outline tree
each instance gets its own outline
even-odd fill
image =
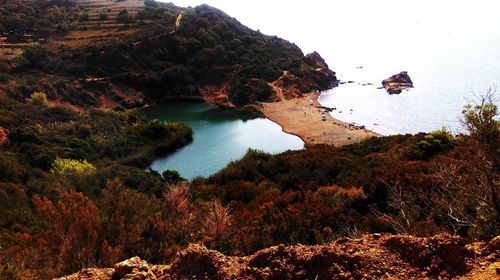
[[[395,181],[389,183],[385,183],[388,193],[388,207],[392,210],[397,212],[393,216],[386,213],[383,213],[375,209],[372,210],[376,217],[383,223],[392,228],[395,232],[400,234],[405,233],[410,234],[416,220],[416,216],[418,216],[418,211],[414,211],[416,206],[412,204],[411,197],[405,189],[405,186],[400,182],[402,181],[396,179]]]
[[[23,52],[22,57],[25,58],[28,63],[32,66],[36,68],[43,68],[50,59],[49,52],[43,46],[38,43],[31,43],[23,49]]]
[[[148,7],[156,8],[158,7],[158,3],[156,1],[150,0],[145,0],[144,3],[145,6]]]
[[[0,126],[0,146],[4,144],[8,141],[8,134],[6,129]]]
[[[427,160],[441,153],[446,152],[453,148],[453,144],[455,140],[454,136],[447,130],[445,128],[438,130],[434,131],[425,135],[423,139],[412,145],[407,153],[407,157],[412,160]]]
[[[196,235],[196,216],[197,218],[196,208],[191,200],[190,187],[185,181],[176,185],[170,186],[164,195],[160,205],[161,208],[159,212],[147,218],[147,222],[142,236],[147,247],[147,251],[144,255],[152,262],[165,262],[175,255],[177,251],[191,242],[195,241]]]
[[[106,13],[103,13],[99,14],[99,19],[100,21],[104,21],[108,20],[108,15]]]
[[[138,254],[133,250],[138,244],[141,239],[142,230],[139,221],[142,217],[141,213],[149,207],[142,207],[147,198],[143,194],[139,194],[131,190],[124,188],[120,179],[115,178],[107,181],[106,186],[102,193],[103,197],[103,203],[102,210],[104,210],[103,223],[103,231],[102,235],[104,240],[103,245],[103,255],[101,265],[112,265],[120,260]]]
[[[189,185],[185,182],[182,182],[177,185],[170,187],[170,188],[164,197],[164,208],[166,216],[170,218],[173,225],[176,229],[177,235],[183,240],[187,241],[188,236],[193,233],[189,231],[191,231],[191,226],[195,219],[195,213],[194,215],[195,207],[191,201],[191,197]]]
[[[467,105],[463,111],[462,124],[469,134],[469,138],[464,139],[465,145],[456,155],[437,165],[437,179],[442,184],[434,200],[445,210],[450,226],[456,233],[465,231],[474,239],[487,239],[500,234],[500,177],[499,162],[500,124],[498,120],[499,114],[493,98],[495,92],[490,90],[473,105]]]
[[[182,178],[178,171],[174,170],[167,170],[163,172],[162,171],[161,177],[162,175],[162,181],[168,184],[175,185],[173,184],[177,184],[185,180],[186,179]],[[1,145],[1,141],[0,143]]]
[[[84,21],[89,21],[90,17],[88,13],[84,13],[80,15],[79,20],[83,22]]]
[[[53,260],[58,272],[62,274],[71,273],[85,267],[89,267],[97,265],[97,260],[102,223],[98,208],[94,205],[90,199],[81,193],[77,192],[65,192],[55,206],[47,197],[40,198],[38,195],[34,195],[33,202],[36,212],[43,220],[47,225],[46,231],[40,234],[38,245],[44,244],[48,250],[48,256],[41,258],[46,261],[49,259]],[[42,257],[45,248],[39,248]]]
[[[464,110],[462,123],[468,131],[472,139],[477,143],[478,149],[477,154],[481,170],[477,170],[484,175],[484,181],[481,185],[485,188],[489,198],[489,205],[495,209],[496,214],[496,218],[500,220],[500,129],[500,124],[498,108],[495,102],[495,90],[490,89],[486,94],[480,97],[479,101],[472,106],[468,104]]]
[[[117,15],[116,18],[117,22],[124,23],[124,24],[128,24],[133,22],[133,20],[132,15],[131,17],[126,9],[122,9]]]
[[[500,139],[500,125],[498,108],[495,102],[495,98],[496,90],[489,89],[487,93],[479,98],[479,100],[466,106],[463,111],[463,119],[460,121],[471,137],[480,147],[486,154],[492,162],[496,171],[499,171]]]
[[[208,203],[207,208],[207,214],[204,225],[204,231],[206,240],[210,244],[209,246],[220,251],[223,247],[225,241],[226,242],[230,232],[230,225],[231,227],[230,219],[231,217],[229,213],[228,207],[223,206],[220,201],[215,200]]]

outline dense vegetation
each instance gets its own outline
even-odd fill
[[[122,259],[137,255],[153,263],[165,263],[180,249],[192,242],[200,242],[229,254],[246,254],[276,244],[316,244],[326,242],[340,236],[355,236],[370,232],[393,232],[427,236],[445,232],[463,235],[471,240],[486,240],[499,234],[498,188],[499,176],[499,128],[497,107],[490,103],[465,109],[463,122],[469,126],[470,136],[454,136],[445,131],[369,139],[358,144],[337,148],[321,145],[311,146],[306,150],[274,155],[251,151],[242,159],[209,178],[198,178],[188,185],[174,170],[160,174],[132,166],[141,163],[136,156],[170,149],[159,143],[182,143],[189,134],[185,127],[140,120],[134,113],[96,110],[80,115],[63,108],[48,108],[40,105],[26,104],[2,98],[1,103],[0,190],[0,244],[2,248],[0,275],[14,279],[39,275],[50,276],[66,274],[87,266],[108,266]],[[136,145],[144,140],[147,145]]]
[[[82,267],[111,265],[120,260],[136,255],[153,263],[164,263],[190,242],[200,242],[227,253],[241,255],[278,243],[318,244],[342,236],[354,236],[369,232],[397,232],[426,236],[441,232],[461,234],[471,240],[488,239],[500,233],[499,162],[500,136],[497,107],[488,97],[477,105],[465,108],[463,119],[470,136],[454,136],[445,131],[369,139],[361,143],[343,147],[311,146],[304,150],[275,155],[252,151],[214,176],[187,183],[174,171],[158,172],[142,169],[156,157],[172,151],[191,141],[191,130],[184,125],[143,120],[137,113],[118,106],[113,110],[88,109],[79,113],[66,107],[56,106],[54,101],[63,101],[83,107],[96,107],[103,95],[122,101],[137,91],[144,91],[149,101],[163,101],[188,95],[197,95],[203,86],[227,84],[229,101],[239,106],[272,98],[270,83],[287,71],[304,82],[304,91],[332,86],[333,78],[315,70],[317,62],[305,57],[297,47],[281,39],[250,30],[220,11],[207,6],[184,9],[147,0],[145,7],[137,13],[119,11],[114,19],[103,13],[98,18],[120,22],[124,28],[137,28],[139,32],[82,48],[50,48],[42,42],[24,46],[23,53],[13,60],[0,61],[0,248],[0,279],[43,279],[72,272]],[[71,1],[35,0],[19,5],[7,0],[0,3],[0,28],[28,30],[40,38],[58,37],[67,32],[57,24],[65,24],[70,32],[74,25],[91,17]]]
[[[160,23],[144,27],[141,32],[117,44],[91,48],[84,56],[89,63],[87,70],[94,74],[112,76],[116,79],[136,85],[147,92],[155,100],[165,101],[169,98],[186,95],[197,95],[198,86],[211,85],[218,85],[228,81],[232,85],[231,92],[246,90],[246,95],[266,94],[268,99],[271,95],[271,91],[260,91],[260,87],[252,91],[247,85],[247,79],[257,79],[262,82],[270,82],[280,77],[286,69],[299,77],[322,75],[314,71],[316,63],[304,57],[300,49],[296,46],[280,38],[267,36],[247,28],[221,11],[205,5],[187,9],[180,12],[178,8],[165,4],[154,3],[147,6],[149,13],[162,15]],[[262,98],[249,98],[240,94],[232,94],[228,97],[236,104],[245,104]],[[314,84],[310,78],[310,90],[331,87],[332,80],[327,80],[321,84]]]
[[[240,106],[257,101],[272,100],[274,92],[267,84],[277,79],[286,71],[301,82],[303,92],[329,88],[335,85],[336,79],[332,71],[316,71],[321,65],[305,56],[297,46],[280,38],[264,35],[248,28],[219,10],[205,5],[192,8],[180,8],[170,4],[146,1],[144,8],[134,15],[129,14],[125,8],[117,14],[115,21],[124,24],[123,29],[132,28],[137,31],[112,40],[75,48],[68,48],[63,45],[56,49],[47,47],[43,44],[35,44],[25,47],[22,55],[2,66],[6,71],[1,78],[7,83],[18,83],[5,89],[12,95],[21,98],[29,93],[22,88],[28,87],[32,90],[44,90],[53,99],[59,97],[69,102],[83,107],[98,105],[95,97],[103,94],[97,88],[75,88],[72,83],[83,76],[109,78],[111,83],[128,86],[145,93],[149,102],[164,102],[174,99],[200,97],[200,90],[206,86],[222,87],[228,83],[227,101]],[[32,29],[41,19],[54,28],[72,31],[85,13],[81,11],[77,1],[65,1],[62,7],[58,1],[37,0],[27,6],[31,12],[17,11],[19,5],[8,1],[0,6],[4,30],[29,30],[38,37],[57,39],[63,32],[54,31],[41,33],[40,29]],[[64,24],[65,28],[56,28],[57,24]],[[58,13],[46,12],[58,8]],[[82,96],[79,101],[74,95]],[[50,73],[51,77],[42,78]],[[67,21],[60,20],[59,15]]]
[[[46,234],[55,224],[55,216],[51,216],[44,224],[42,216],[36,215],[38,197],[49,198],[54,201],[63,201],[71,194],[91,204],[93,203],[81,193],[99,200],[108,180],[119,177],[124,186],[153,197],[161,197],[166,188],[166,182],[179,180],[175,172],[166,172],[164,177],[158,174],[145,173],[142,169],[158,156],[171,152],[188,143],[193,139],[191,129],[181,124],[173,124],[156,121],[146,121],[133,111],[90,110],[84,113],[78,113],[65,107],[49,107],[44,104],[43,94],[38,93],[32,103],[22,103],[0,95],[0,246],[2,250],[0,270],[0,278],[4,279],[10,275],[10,266],[14,260],[11,254],[22,256],[20,260],[25,261],[26,253],[33,250],[20,243],[31,234]],[[50,275],[57,264],[47,266]],[[46,252],[43,257],[52,258],[52,252]],[[93,218],[80,216],[76,218],[85,220]],[[37,243],[36,254],[41,253],[40,248]],[[61,223],[67,223],[66,217],[62,217]],[[40,236],[33,240],[41,242]],[[47,259],[37,259],[44,263]],[[77,220],[72,226],[78,226]],[[49,243],[56,239],[47,239]]]
[[[52,36],[66,34],[70,29],[73,23],[78,20],[78,15],[74,1],[62,0],[39,0],[37,1],[25,1],[21,4],[17,1],[2,1],[0,8],[0,35],[4,33],[9,34],[10,42],[15,42],[22,41],[24,35],[28,34],[35,37],[33,39],[45,38]]]

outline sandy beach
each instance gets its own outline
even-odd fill
[[[307,93],[304,97],[270,103],[262,103],[263,107],[263,112],[266,117],[282,126],[283,130],[288,133],[296,135],[302,139],[305,143],[312,144],[330,144],[335,146],[339,146],[358,142],[366,138],[381,135],[369,130],[356,128],[351,126],[347,123],[332,118],[328,112],[324,112],[325,121],[322,120],[322,110],[316,107],[321,106],[318,102],[319,93]]]

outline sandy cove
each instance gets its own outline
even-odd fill
[[[319,93],[308,93],[301,98],[297,98],[270,103],[262,103],[263,107],[263,113],[266,117],[282,126],[284,132],[296,135],[302,139],[305,143],[312,144],[329,144],[338,146],[355,143],[372,136],[382,136],[370,130],[352,128],[346,123],[333,118],[328,112],[325,111],[326,121],[322,121],[322,114],[317,106],[321,106],[318,101]]]

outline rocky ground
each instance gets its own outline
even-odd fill
[[[118,279],[289,279],[491,279],[500,279],[500,236],[488,242],[466,244],[462,238],[448,235],[440,235],[430,238],[420,238],[404,235],[385,235],[373,234],[357,239],[343,238],[329,244],[313,246],[305,246],[301,245],[287,246],[280,245],[259,251],[248,257],[229,257],[200,245],[192,245],[179,253],[170,265],[151,265],[137,257],[116,264],[114,268],[86,269],[60,279],[74,280],[93,279],[103,280]]]

